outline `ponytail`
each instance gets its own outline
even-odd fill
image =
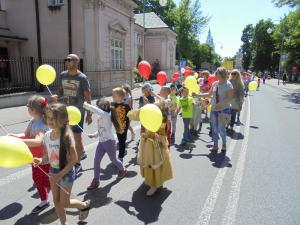
[[[68,161],[67,157],[69,156],[70,140],[70,136],[68,131],[69,127],[69,125],[70,124],[66,123],[61,127],[60,140],[59,158],[59,163],[60,171],[63,170],[65,166],[66,166]],[[63,180],[65,177],[64,175]]]

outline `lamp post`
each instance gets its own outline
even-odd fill
[[[222,42],[217,42],[214,44],[216,47],[216,44],[220,43],[221,45],[220,49],[224,49],[223,48]]]
[[[281,41],[280,54],[279,66],[278,79],[278,85],[280,84],[281,70],[282,57],[283,47],[283,42],[285,34],[285,24],[283,24],[282,29],[282,37]],[[273,32],[272,28],[268,28],[267,31],[268,34],[271,34]],[[277,21],[281,22],[281,20],[274,20]]]

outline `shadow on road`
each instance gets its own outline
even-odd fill
[[[217,168],[230,167],[229,168],[233,167],[232,166],[229,162],[230,161],[229,157],[226,156],[226,152],[222,152],[218,153],[217,151],[213,151],[208,154],[194,154],[184,153],[180,154],[180,157],[184,159],[191,159],[192,157],[199,156],[204,156],[208,157],[211,162],[213,162],[212,165]],[[223,161],[225,161],[224,164],[223,163]],[[223,167],[222,167],[222,163],[223,165]]]
[[[295,95],[299,96],[300,94],[300,93],[293,93],[289,95],[280,95],[283,97],[280,99],[285,100],[291,103],[297,104],[297,105],[289,107],[285,107],[288,108],[293,109],[300,110],[300,98],[295,97]]]
[[[162,205],[167,198],[169,197],[172,192],[166,188],[162,187],[158,189],[156,193],[153,196],[149,197],[146,196],[146,192],[147,192],[149,188],[150,187],[144,184],[140,184],[142,185],[133,193],[131,202],[127,201],[124,201],[120,200],[115,202],[118,206],[122,207],[128,214],[134,216],[145,224],[149,224],[158,221],[159,215],[163,209]]]
[[[6,220],[11,218],[15,216],[21,211],[23,207],[20,203],[15,202],[13,203],[12,203],[8,205],[2,209],[0,211],[0,221],[2,220]]]

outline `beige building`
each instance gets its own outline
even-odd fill
[[[133,10],[138,6],[135,1],[130,0],[35,0],[0,0],[1,4],[0,17],[0,55],[19,56],[30,56],[43,59],[63,59],[70,53],[76,53],[83,61],[83,72],[89,77],[93,96],[97,96],[110,94],[112,88],[127,83],[133,85],[133,69],[136,65],[138,56],[143,54],[143,19],[142,14],[134,15]],[[172,76],[175,70],[176,33],[168,27],[153,13],[145,13],[145,19],[145,60],[151,64],[158,58],[161,69],[167,72],[168,78]],[[56,71],[58,75],[62,71]]]

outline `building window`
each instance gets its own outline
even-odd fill
[[[111,66],[112,70],[122,70],[123,68],[123,41],[117,40],[115,39],[111,39]]]
[[[58,10],[60,9],[63,4],[64,6],[64,0],[48,0],[48,9],[51,10]]]
[[[1,1],[1,0],[0,1],[0,10],[2,10]]]

